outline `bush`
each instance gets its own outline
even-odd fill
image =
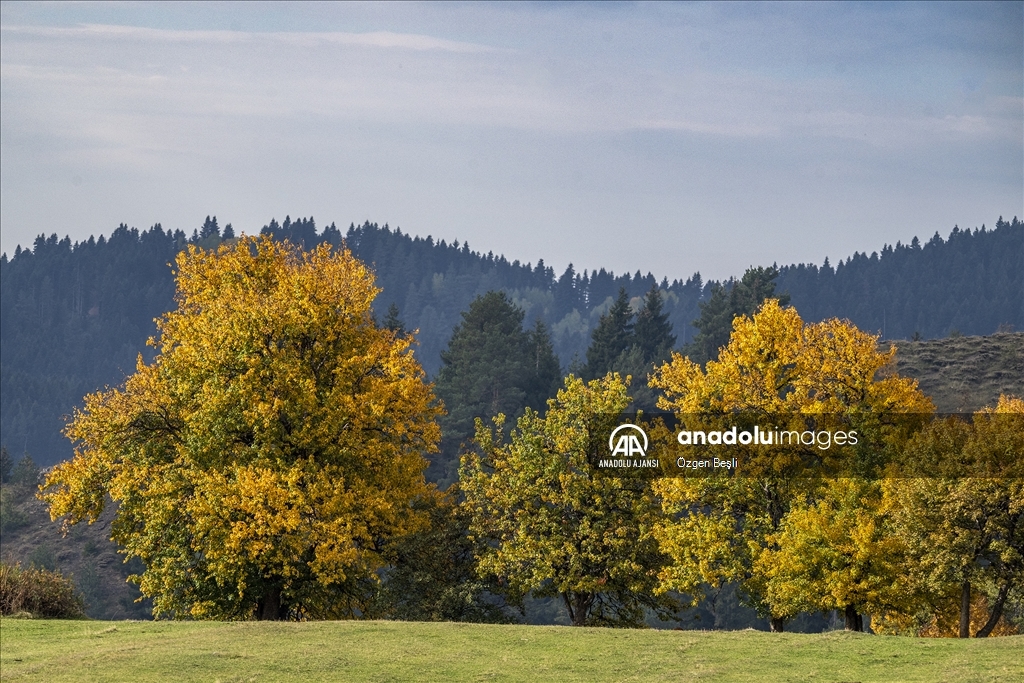
[[[58,569],[57,559],[54,551],[46,542],[35,547],[29,554],[27,559],[28,563],[31,568],[48,570],[52,572]]]
[[[84,603],[70,578],[63,576],[60,572],[33,568],[23,570],[19,564],[12,565],[0,562],[0,614],[7,616],[25,612],[41,618],[84,618]]]

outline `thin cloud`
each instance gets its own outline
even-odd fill
[[[312,47],[325,44],[347,45],[419,51],[437,51],[457,53],[478,53],[495,51],[491,46],[448,40],[426,35],[398,33],[385,31],[361,33],[337,32],[254,32],[211,30],[172,30],[120,25],[84,24],[77,27],[3,26],[0,30],[4,33],[45,38],[120,40],[138,42],[154,42],[232,45],[259,43]]]

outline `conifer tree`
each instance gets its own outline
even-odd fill
[[[526,405],[534,408],[539,411],[543,411],[546,405],[547,399],[555,395],[561,385],[562,379],[561,367],[557,357],[546,325],[538,318],[535,323],[534,327],[528,334],[528,348],[530,353],[529,362],[529,375],[532,379],[527,394]]]
[[[8,480],[13,469],[14,463],[5,445],[4,447],[0,447],[0,483],[6,483]]]
[[[406,335],[407,331],[402,320],[399,318],[399,309],[393,301],[389,306],[383,325],[387,329],[391,330],[400,336]]]
[[[528,334],[523,328],[524,313],[502,292],[488,292],[472,302],[453,332],[447,348],[442,354],[443,365],[436,382],[438,395],[444,402],[448,414],[441,421],[443,435],[441,467],[433,466],[429,474],[446,482],[454,479],[454,462],[460,445],[474,434],[474,420],[478,418],[489,420],[499,414],[518,415],[526,405],[534,404],[541,409],[561,374],[545,327],[541,324]]]
[[[10,480],[15,483],[33,487],[38,483],[39,475],[39,468],[29,454],[26,452],[14,467],[10,476]]]
[[[219,228],[216,216],[207,216],[199,233],[199,239],[205,239],[212,236],[220,237],[220,228]]]
[[[645,363],[651,363],[666,360],[668,355],[675,343],[676,337],[672,333],[672,326],[668,319],[668,315],[663,312],[663,301],[657,285],[653,285],[645,297],[644,305],[637,316],[633,331],[635,339],[635,343],[639,348]]]
[[[775,286],[774,281],[779,271],[774,267],[767,267],[748,268],[740,281],[733,283],[731,287],[720,285],[714,287],[709,301],[700,304],[701,316],[692,324],[700,330],[687,351],[687,355],[696,362],[703,364],[718,357],[719,349],[728,343],[733,327],[733,319],[744,315],[749,316],[754,314],[766,299],[775,298],[782,307],[789,304],[789,294],[774,295]]]
[[[620,288],[617,298],[608,312],[602,315],[592,334],[592,342],[587,351],[587,376],[594,379],[614,370],[615,360],[633,344],[633,315],[625,288]]]

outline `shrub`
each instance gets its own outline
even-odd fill
[[[7,616],[29,611],[33,616],[43,618],[84,618],[84,604],[82,598],[76,591],[72,580],[59,572],[36,568],[22,569],[19,563],[12,565],[0,562],[0,614]]]
[[[31,568],[48,570],[52,572],[58,570],[57,558],[55,552],[46,542],[35,547],[29,554],[27,559],[28,563]]]

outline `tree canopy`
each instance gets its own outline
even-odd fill
[[[471,518],[470,531],[484,542],[479,562],[480,572],[504,582],[513,600],[528,595],[561,598],[574,625],[642,626],[645,608],[663,612],[673,601],[653,595],[662,558],[651,532],[658,513],[656,500],[636,470],[610,477],[597,471],[595,454],[605,453],[607,435],[630,402],[625,381],[614,373],[587,383],[570,375],[555,399],[551,399],[544,417],[528,409],[504,441],[504,416],[496,417],[493,428],[477,420],[476,450],[463,455],[460,483]]]
[[[1024,585],[1024,400],[1003,396],[994,408],[982,409],[969,421],[952,415],[929,425],[912,439],[903,452],[899,465],[903,475],[885,480],[886,506],[893,511],[899,536],[907,543],[911,560],[906,564],[915,580],[920,606],[935,617],[934,628],[964,637],[989,635],[995,630],[1009,598]],[[986,615],[972,631],[972,609],[979,595],[986,596]]]
[[[88,395],[66,430],[76,444],[76,456],[47,475],[45,495],[54,519],[67,515],[67,523],[96,520],[110,497],[118,506],[112,534],[128,556],[142,558],[146,571],[136,578],[144,595],[153,596],[156,615],[205,618],[335,618],[354,614],[383,561],[379,553],[389,538],[414,531],[423,522],[412,506],[424,493],[424,455],[440,440],[432,393],[410,351],[411,339],[375,325],[370,306],[377,292],[371,272],[348,252],[323,245],[310,252],[265,237],[245,239],[209,252],[193,246],[176,258],[177,309],[159,318],[155,358],[148,364],[141,357],[124,386]]]
[[[795,420],[854,419],[866,435],[855,452],[850,472],[867,475],[876,474],[883,463],[873,460],[895,434],[875,422],[887,415],[931,413],[933,408],[914,381],[880,372],[890,364],[896,350],[878,351],[877,338],[837,319],[806,325],[795,310],[769,298],[755,315],[735,317],[729,344],[704,368],[678,353],[652,378],[652,384],[666,392],[658,407],[674,412],[681,422],[746,413]],[[820,459],[820,454],[798,445],[786,451],[778,449],[761,456],[752,448],[752,467],[746,475],[727,478],[667,478],[655,482],[666,512],[676,517],[658,527],[658,536],[672,561],[662,573],[663,587],[698,595],[704,585],[718,586],[725,582],[739,582],[752,605],[771,619],[773,629],[783,629],[785,620],[798,611],[788,592],[771,583],[781,576],[772,560],[788,559],[774,554],[779,548],[781,530],[814,527],[785,521],[795,506],[821,499],[826,482],[803,465],[809,458]],[[856,514],[832,514],[836,505],[860,497],[847,491],[835,490],[826,507],[808,511],[804,516],[831,519],[844,525],[870,523]],[[845,572],[846,565],[833,558],[831,568]],[[824,565],[817,570],[826,575],[832,570]],[[857,549],[834,549],[839,554]],[[831,574],[824,581],[838,580]]]

